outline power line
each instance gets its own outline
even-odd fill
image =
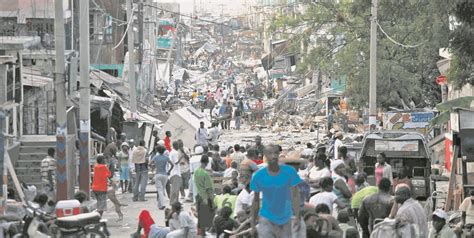
[[[194,17],[196,16],[181,13],[172,11],[167,9],[144,3],[144,6],[146,6],[150,7],[177,15],[183,17],[191,18],[191,19],[200,21],[224,26],[230,27],[232,26],[223,23],[211,20],[208,20],[200,18]],[[261,13],[265,13],[265,11],[262,11],[258,12],[251,13],[245,14],[241,14],[233,17],[241,17],[245,16],[258,14]],[[280,5],[282,6],[286,6],[297,5],[294,3],[290,4]],[[279,5],[274,5],[271,7],[277,6],[281,6]],[[219,18],[217,19],[221,19],[223,18]]]
[[[121,39],[117,45],[116,45],[112,48],[113,50],[117,48],[121,43],[122,45],[123,40],[124,40],[129,28],[133,21],[133,11],[136,9],[132,9],[132,17],[130,17],[129,22],[128,21],[127,26],[121,38]],[[130,45],[129,48],[131,47]],[[130,52],[130,49],[129,50]]]
[[[112,20],[117,22],[121,24],[118,24],[119,26],[127,24],[127,22],[120,19],[115,18],[106,12],[102,7],[103,6],[101,6],[94,1],[96,0],[92,0],[92,2],[95,6],[102,14],[103,16],[105,15],[110,16]]]
[[[422,42],[414,45],[409,45],[403,44],[395,40],[389,35],[385,32],[377,20],[377,25],[383,34],[393,43],[402,47],[407,48],[415,48],[420,46],[426,42]]]

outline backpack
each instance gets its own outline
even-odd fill
[[[416,224],[406,223],[402,222],[397,225],[395,219],[385,219],[385,220],[375,225],[371,234],[370,238],[385,238],[389,237],[400,238],[415,238],[419,237],[419,232]]]

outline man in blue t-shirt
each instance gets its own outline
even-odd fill
[[[259,221],[257,230],[259,238],[290,238],[292,232],[291,221],[293,214],[298,221],[300,217],[299,200],[299,195],[297,185],[302,181],[294,168],[288,165],[280,165],[278,160],[280,151],[278,146],[274,145],[268,145],[263,148],[263,153],[266,159],[268,166],[257,171],[253,176],[249,188],[255,192],[252,213],[252,231],[255,232],[255,222],[257,219],[257,211],[259,211]],[[263,196],[262,206],[260,210],[260,192]],[[298,226],[294,228],[298,231]]]

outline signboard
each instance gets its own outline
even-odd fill
[[[173,42],[171,38],[158,38],[156,43],[157,49],[167,49],[171,48]]]
[[[434,112],[388,112],[383,114],[384,129],[389,130],[414,130],[424,134],[428,132],[430,120],[434,117]]]
[[[375,151],[393,151],[412,152],[416,152],[419,150],[418,145],[418,141],[414,140],[415,141],[393,141],[379,140],[375,140]]]

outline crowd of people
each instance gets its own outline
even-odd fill
[[[220,124],[222,130],[231,130],[231,121],[234,121],[234,129],[239,130],[244,120],[249,121],[257,121],[263,118],[264,112],[263,98],[257,98],[254,102],[250,103],[250,99],[246,98],[247,94],[235,92],[232,94],[228,91],[232,88],[236,89],[236,85],[229,84],[229,86],[224,85],[216,88],[215,92],[209,90],[205,93],[194,90],[191,94],[191,104],[200,110],[209,109],[210,116],[211,120]]]
[[[92,191],[97,203],[97,209],[101,213],[105,210],[107,197],[113,202],[120,220],[123,216],[120,207],[124,206],[115,197],[116,192],[132,192],[134,202],[145,202],[146,185],[154,182],[157,192],[157,209],[164,210],[166,215],[166,227],[160,227],[154,221],[148,208],[140,212],[136,237],[204,237],[210,233],[223,237],[381,237],[387,234],[385,229],[377,228],[386,225],[399,232],[417,237],[453,237],[454,233],[447,224],[448,217],[444,211],[437,210],[432,214],[433,228],[429,232],[426,212],[417,200],[412,197],[412,187],[409,180],[394,179],[391,167],[384,153],[379,154],[374,169],[374,185],[369,185],[367,175],[358,169],[355,162],[342,142],[344,136],[341,132],[329,133],[335,151],[326,151],[329,145],[308,143],[304,150],[286,149],[274,144],[264,144],[258,135],[253,143],[245,145],[236,144],[227,148],[220,148],[220,131],[215,121],[208,129],[202,121],[195,135],[196,146],[191,150],[184,147],[182,140],[173,140],[171,132],[167,131],[164,138],[156,142],[151,150],[145,147],[145,141],[140,141],[136,147],[131,139],[125,142],[118,140],[110,142],[106,147],[103,155],[97,155],[92,186]],[[42,162],[42,176],[46,188],[54,187],[54,170],[52,163],[55,154],[53,148]],[[461,205],[467,220],[471,219],[470,200]],[[192,210],[185,209],[182,203],[191,203]],[[394,223],[388,223],[384,218],[394,219]],[[79,192],[78,199],[85,200]],[[153,174],[152,180],[148,174]]]

